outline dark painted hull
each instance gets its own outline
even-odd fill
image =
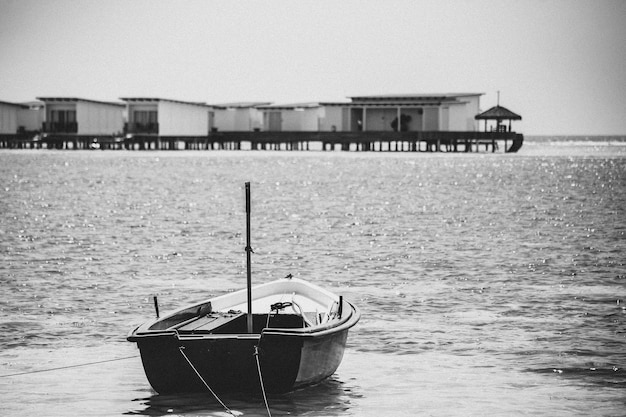
[[[267,392],[276,393],[286,392],[322,381],[334,373],[342,360],[348,333],[348,329],[316,336],[308,335],[263,334],[260,338],[251,336],[187,339],[181,339],[175,334],[147,337],[137,341],[146,375],[152,387],[161,394],[207,391],[208,390],[180,351],[181,346],[186,356],[209,386],[216,392],[255,392],[261,390],[255,354],[258,345],[259,360],[264,386]]]

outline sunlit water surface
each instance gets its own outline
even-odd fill
[[[291,273],[342,294],[362,310],[362,319],[350,333],[344,360],[334,377],[317,386],[268,399],[272,415],[319,416],[626,415],[626,147],[611,144],[527,143],[519,154],[474,154],[271,152],[0,151],[0,415],[110,416],[119,414],[228,416],[211,395],[159,396],[147,384],[136,347],[125,340],[128,330],[153,316],[152,295],[158,295],[163,311],[245,286],[245,244],[244,181],[252,181],[253,280],[259,284]],[[267,416],[262,397],[231,396],[223,399],[229,408],[247,416]]]

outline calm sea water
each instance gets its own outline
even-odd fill
[[[248,152],[0,151],[0,415],[108,416],[125,414],[199,416],[228,415],[210,395],[159,396],[148,386],[135,345],[124,341],[129,330],[154,315],[151,297],[158,294],[162,311],[245,286],[245,247],[244,181],[252,181],[253,215],[253,280],[259,284],[291,273],[340,293],[361,308],[362,320],[351,332],[342,365],[331,379],[315,387],[269,398],[272,415],[346,416],[626,415],[626,147],[616,143],[527,143],[519,154],[435,154],[283,152]],[[230,408],[247,416],[266,416],[262,398],[231,397],[222,398]]]

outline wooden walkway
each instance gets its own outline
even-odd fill
[[[114,150],[240,150],[244,149],[257,150],[276,150],[303,151],[316,149],[326,151],[403,152],[517,152],[523,144],[523,135],[513,132],[447,132],[431,131],[429,132],[212,132],[209,136],[197,137],[166,137],[154,135],[136,135],[126,138],[117,138],[109,136],[92,136],[50,135],[34,138],[22,135],[0,135],[0,149],[91,149]]]

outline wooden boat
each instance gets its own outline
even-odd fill
[[[274,393],[282,393],[320,382],[334,373],[342,359],[349,329],[356,324],[360,316],[358,309],[341,297],[304,280],[288,277],[253,287],[250,284],[250,265],[249,224],[248,220],[248,288],[226,294],[187,306],[141,325],[130,332],[126,340],[137,343],[146,375],[151,385],[158,393],[163,394],[209,390],[219,392],[248,392],[261,390]],[[245,183],[249,201],[249,184]]]
[[[333,374],[341,362],[349,329],[360,319],[358,310],[342,298],[306,281],[294,278],[274,281],[252,288],[253,332],[247,332],[246,291],[241,290],[188,306],[138,327],[129,334],[128,340],[138,344],[146,376],[154,389],[161,394],[182,392],[207,390],[198,373],[214,391],[254,391],[259,389],[260,383],[255,355],[257,353],[265,390],[269,392],[284,392],[319,382]]]

